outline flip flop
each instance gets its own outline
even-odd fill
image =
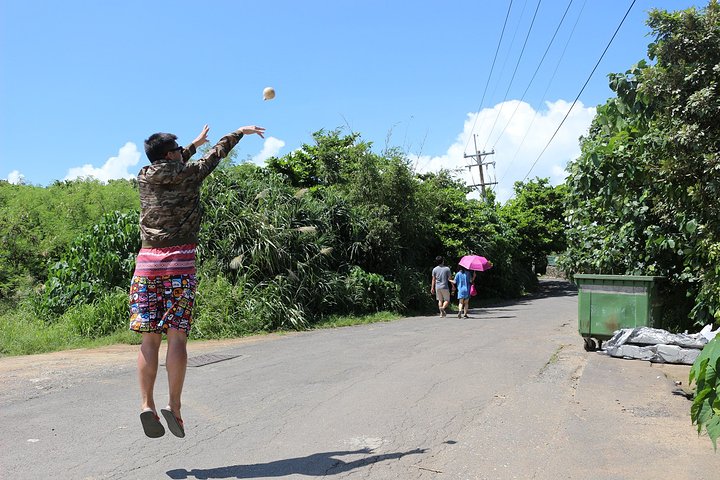
[[[149,409],[141,412],[140,417],[141,422],[144,432],[147,437],[154,438],[159,438],[165,434],[165,429],[160,422],[159,416],[157,416],[153,410]]]
[[[161,409],[162,414],[165,419],[169,429],[176,437],[183,438],[185,435],[184,428],[184,424],[183,420],[175,416],[171,409],[169,407]]]

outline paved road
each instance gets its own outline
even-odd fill
[[[656,478],[718,480],[720,459],[705,436],[699,438],[688,417],[690,401],[673,393],[675,379],[687,380],[688,367],[653,365],[645,362],[613,359],[597,353],[585,353],[576,330],[577,296],[565,283],[548,282],[543,295],[515,303],[473,310],[471,319],[416,317],[394,322],[191,346],[191,357],[206,354],[238,355],[233,359],[189,369],[183,410],[188,436],[181,440],[170,435],[154,440],[144,438],[139,422],[133,347],[119,347],[93,352],[76,352],[0,360],[0,479],[242,479],[326,477],[336,479],[627,479]],[[163,402],[166,384],[160,376],[158,404]]]

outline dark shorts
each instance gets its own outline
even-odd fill
[[[162,334],[171,328],[183,331],[189,335],[192,322],[192,315],[197,282],[195,275],[191,274],[184,274],[180,275],[147,277],[141,276],[133,276],[130,291],[130,330],[138,332],[158,333]]]

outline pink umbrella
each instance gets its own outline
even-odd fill
[[[465,255],[460,260],[458,264],[470,270],[479,271],[484,271],[489,269],[493,266],[491,262],[484,257],[475,255]]]

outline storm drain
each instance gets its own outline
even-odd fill
[[[239,357],[241,355],[214,354],[206,354],[193,357],[188,359],[187,367],[200,367],[215,363],[221,362]]]

